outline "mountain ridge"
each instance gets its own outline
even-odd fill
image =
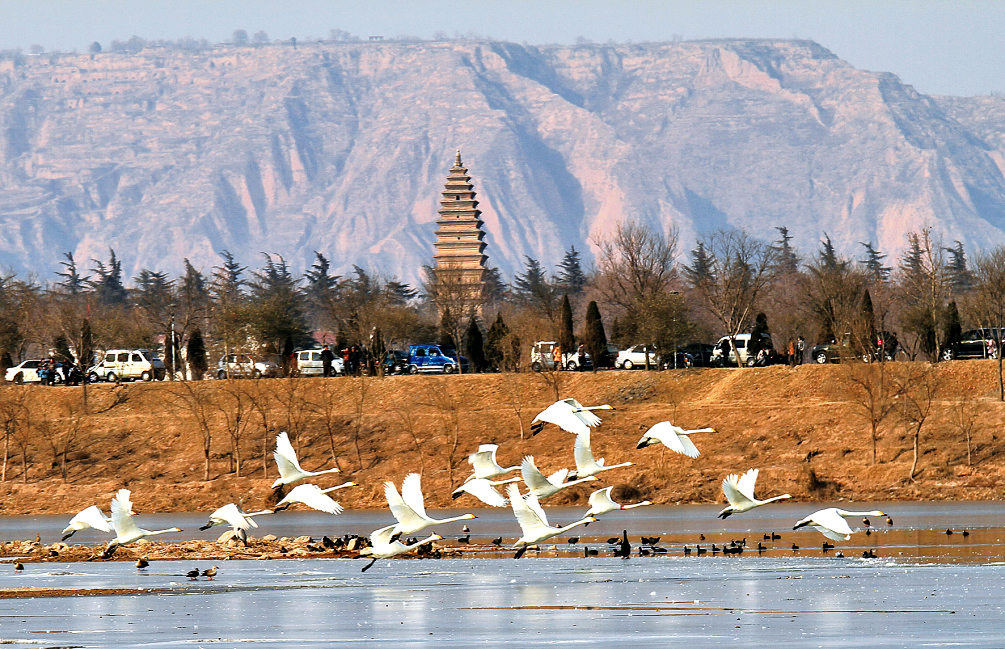
[[[996,97],[950,98],[922,96],[890,73],[859,71],[813,41],[725,39],[666,43],[537,47],[504,42],[324,43],[215,48],[204,52],[150,49],[134,54],[65,55],[0,61],[0,266],[50,279],[69,250],[82,268],[116,250],[128,278],[145,268],[178,274],[186,257],[205,272],[220,262],[219,251],[230,250],[241,263],[257,268],[263,252],[281,254],[295,271],[311,266],[315,249],[328,256],[335,272],[348,273],[354,264],[417,284],[433,252],[436,210],[455,149],[461,150],[482,210],[490,263],[511,278],[527,255],[553,267],[572,244],[590,261],[597,242],[625,218],[680,232],[680,253],[687,254],[697,236],[724,227],[743,228],[768,241],[777,238],[774,227],[786,226],[803,254],[812,254],[825,232],[841,253],[859,259],[864,241],[893,258],[906,244],[906,233],[928,227],[947,244],[958,239],[971,251],[1005,242],[1005,100]]]

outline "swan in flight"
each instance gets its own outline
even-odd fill
[[[544,476],[535,465],[533,456],[525,456],[521,466],[522,477],[530,491],[536,498],[541,499],[551,496],[561,490],[583,482],[596,480],[596,476],[590,476],[566,482],[565,479],[569,473],[568,469],[561,469],[550,476]]]
[[[713,428],[705,428],[686,430],[667,421],[656,424],[649,429],[639,441],[637,445],[638,449],[662,443],[672,450],[692,458],[698,457],[700,453],[688,436],[693,433],[704,432],[718,432]]]
[[[754,495],[754,486],[759,470],[755,468],[749,470],[741,476],[730,474],[722,481],[722,491],[730,504],[719,513],[719,518],[724,519],[735,513],[741,513],[777,500],[791,498],[790,494],[784,494],[764,500],[758,500]]]
[[[588,432],[590,427],[598,426],[601,422],[600,418],[593,414],[591,410],[615,410],[612,406],[606,404],[597,406],[584,406],[574,399],[568,398],[554,403],[537,415],[531,423],[532,435],[536,435],[547,423],[552,423],[569,432],[577,434]]]
[[[132,513],[132,504],[130,500],[130,490],[121,488],[111,502],[111,515],[112,526],[116,534],[115,538],[109,542],[102,556],[107,559],[112,555],[119,546],[128,545],[146,537],[166,533],[183,531],[176,527],[153,531],[140,528],[135,523]]]
[[[591,446],[591,435],[589,430],[588,430],[577,435],[574,447],[574,455],[576,463],[576,470],[570,473],[568,477],[573,479],[597,475],[604,471],[627,466],[632,466],[634,462],[626,462],[619,464],[607,466],[603,464],[605,459],[595,460]]]
[[[198,529],[205,530],[217,525],[230,525],[235,533],[241,540],[247,547],[247,531],[252,528],[257,528],[258,524],[253,520],[254,516],[274,513],[274,510],[265,510],[249,513],[244,512],[238,505],[231,503],[217,509],[210,515],[207,523]]]
[[[295,451],[289,440],[287,432],[283,431],[276,437],[276,448],[274,452],[274,456],[280,475],[271,486],[276,489],[303,479],[324,474],[340,472],[338,468],[331,469],[315,472],[305,471],[300,465]]]
[[[596,517],[612,511],[630,509],[643,506],[652,505],[650,501],[642,501],[638,503],[627,505],[623,505],[616,502],[611,498],[611,493],[614,487],[610,486],[593,492],[589,499],[590,508],[585,512],[584,517]]]
[[[343,488],[357,485],[353,482],[347,482],[340,485],[322,490],[319,486],[310,483],[296,486],[277,504],[273,511],[282,511],[297,503],[303,504],[313,509],[334,515],[339,515],[343,510],[343,506],[325,494]]]
[[[854,512],[836,508],[826,508],[816,512],[797,522],[793,529],[798,529],[807,526],[817,530],[828,538],[838,541],[843,540],[849,540],[852,533],[852,531],[844,517],[881,516],[887,516],[882,511]]]
[[[468,480],[483,479],[489,479],[502,476],[512,471],[521,469],[517,466],[505,468],[500,466],[496,460],[496,452],[499,445],[491,444],[484,444],[479,446],[478,451],[468,456],[468,461],[474,468],[473,474],[466,479]]]
[[[515,542],[514,546],[519,548],[514,557],[518,559],[523,555],[528,546],[538,543],[563,533],[579,525],[594,522],[598,519],[589,516],[562,527],[553,527],[548,522],[547,517],[536,496],[532,493],[522,496],[516,484],[510,484],[507,489],[507,494],[512,508],[522,531],[522,536]]]
[[[374,558],[360,571],[364,572],[370,568],[378,559],[387,558],[402,554],[430,542],[444,538],[437,533],[411,544],[404,544],[398,540],[403,533],[395,532],[395,525],[390,525],[379,529],[370,534],[371,547],[360,549],[360,556],[370,556]]]
[[[443,519],[434,519],[427,515],[424,506],[424,497],[421,490],[421,476],[417,473],[409,473],[403,481],[400,495],[393,482],[385,482],[385,495],[392,514],[398,522],[393,528],[393,534],[413,534],[433,525],[476,518],[474,514],[469,514]]]
[[[68,526],[63,530],[61,540],[64,541],[72,536],[75,532],[92,528],[103,532],[110,533],[114,531],[111,525],[111,519],[105,516],[96,505],[92,505],[75,515],[69,522]]]
[[[504,507],[508,501],[495,488],[495,486],[519,481],[523,478],[516,477],[505,480],[495,481],[483,478],[470,479],[452,492],[452,496],[455,500],[465,493],[470,494],[489,506],[496,507]]]

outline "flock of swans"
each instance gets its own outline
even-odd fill
[[[649,500],[624,505],[613,500],[611,486],[594,491],[589,498],[589,507],[580,519],[563,526],[551,525],[541,501],[574,485],[597,480],[602,472],[634,465],[630,461],[606,466],[603,458],[595,459],[591,446],[591,429],[598,427],[602,421],[592,410],[614,410],[610,405],[584,406],[572,398],[555,402],[536,416],[530,426],[535,435],[548,423],[576,435],[574,447],[575,470],[562,469],[546,477],[535,465],[533,456],[526,456],[519,466],[500,467],[497,458],[498,444],[483,444],[467,458],[473,470],[462,485],[451,493],[455,499],[469,494],[490,507],[510,506],[522,533],[513,545],[519,559],[527,549],[581,525],[585,526],[612,512],[650,505]],[[298,504],[336,516],[344,508],[328,494],[336,490],[356,486],[354,481],[323,489],[312,483],[297,484],[284,494],[286,488],[305,479],[338,472],[338,468],[314,472],[303,470],[286,432],[277,435],[274,457],[280,474],[273,484],[277,503],[272,509],[246,513],[236,503],[229,503],[212,512],[202,530],[227,525],[246,546],[248,530],[259,527],[254,518],[273,514]],[[384,482],[384,494],[395,523],[379,528],[369,535],[370,546],[360,550],[360,555],[372,559],[362,570],[368,570],[378,559],[387,559],[425,546],[443,537],[435,533],[421,539],[407,538],[436,525],[476,518],[472,513],[437,520],[426,513],[420,475],[412,472],[403,479],[400,491],[393,481]],[[100,556],[109,558],[118,548],[154,535],[183,531],[177,527],[147,531],[135,523],[129,489],[120,489],[111,502],[111,517],[107,517],[95,504],[75,515],[63,531],[63,542],[76,532],[90,528],[115,535]],[[722,481],[722,490],[729,504],[718,515],[722,519],[790,497],[789,493],[759,500],[753,493],[759,469],[753,468],[741,475],[731,474]],[[654,424],[638,442],[637,449],[660,444],[691,459],[701,454],[689,436],[693,434],[717,432],[712,428],[686,430],[667,421]],[[881,511],[855,512],[828,507],[799,520],[793,528],[810,527],[832,540],[848,540],[853,532],[845,518],[859,516],[888,516]],[[518,483],[523,482],[527,492],[522,493]],[[497,488],[506,485],[505,497]],[[519,477],[505,477],[518,470]]]

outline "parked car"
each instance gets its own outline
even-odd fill
[[[615,369],[624,369],[629,370],[635,368],[645,368],[648,366],[654,369],[660,367],[660,361],[655,347],[651,345],[640,344],[631,346],[617,353],[614,363]]]
[[[120,380],[164,380],[166,373],[166,367],[162,360],[154,352],[144,349],[115,349],[106,351],[102,360],[87,370],[87,374],[89,382],[107,381],[112,382]]]
[[[553,354],[554,347],[559,343],[553,341],[538,341],[533,344],[530,357],[532,370],[538,372],[546,369],[551,370],[555,369],[555,360]],[[578,349],[562,353],[561,368],[572,371],[580,369],[592,369],[592,357],[585,353],[581,364]]]
[[[712,358],[715,347],[711,344],[705,343],[690,343],[679,348],[679,351],[688,354],[691,358],[692,366],[699,367],[707,367],[712,365]]]
[[[841,342],[832,341],[827,343],[818,344],[811,349],[810,354],[812,361],[819,364],[838,363],[843,358],[856,358],[868,363],[880,359],[888,361],[894,360],[900,350],[898,339],[894,333],[887,331],[882,331],[877,334],[875,341],[869,343],[864,350],[862,344],[853,344],[851,334],[846,334]]]
[[[410,374],[434,372],[441,372],[447,374],[457,371],[457,363],[460,362],[462,372],[468,372],[468,360],[462,356],[458,357],[454,348],[431,344],[416,344],[409,347],[408,358],[408,370]]]
[[[408,373],[409,368],[409,357],[407,352],[396,350],[388,350],[382,362],[385,375],[400,374]]]
[[[735,366],[737,362],[728,336],[722,336],[714,346],[714,350],[711,359],[712,364],[718,366]],[[734,337],[733,342],[741,364],[751,368],[755,365],[756,359],[748,355],[747,351],[752,333],[740,333]],[[768,349],[773,349],[772,341],[769,334],[761,333],[762,345]]]
[[[321,357],[323,349],[317,349],[303,350],[296,352],[297,364],[297,372],[302,376],[323,376],[323,364]],[[332,361],[332,370],[335,375],[344,375],[344,363],[342,358],[336,355]]]
[[[275,361],[262,357],[256,357],[247,353],[234,353],[221,357],[217,364],[217,379],[236,378],[249,378],[278,377],[281,373],[281,368]]]
[[[7,369],[5,375],[5,381],[18,384],[29,383],[40,383],[42,379],[39,375],[40,366],[44,359],[33,359],[24,361],[18,365]],[[65,381],[64,369],[61,363],[57,363],[55,375],[49,382],[53,384],[64,383]]]
[[[969,330],[963,333],[960,340],[943,350],[943,360],[982,358],[998,358],[1001,348],[1003,331],[998,328],[980,328]]]

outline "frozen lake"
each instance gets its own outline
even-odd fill
[[[322,559],[220,562],[216,581],[189,581],[183,573],[208,562],[161,561],[140,572],[130,562],[26,564],[25,573],[15,574],[8,563],[0,573],[0,587],[8,597],[17,587],[64,589],[66,596],[0,598],[0,644],[54,647],[164,647],[459,646],[622,645],[719,647],[753,643],[795,647],[1001,645],[1005,634],[1005,563],[1001,562],[1005,507],[998,503],[875,503],[895,519],[896,526],[886,529],[885,520],[873,520],[873,535],[860,531],[834,551],[823,552],[819,533],[790,530],[795,520],[820,507],[809,503],[786,503],[718,521],[713,506],[645,508],[612,514],[589,527],[580,543],[570,546],[563,537],[518,561],[509,558],[463,558],[379,561],[366,574],[359,571],[367,561]],[[387,512],[348,512],[337,518],[295,513],[263,518],[260,533],[281,536],[364,533],[389,522]],[[667,554],[623,560],[610,556],[602,539],[624,529],[636,544],[638,535],[660,535]],[[43,537],[47,543],[56,540],[66,518],[0,518],[0,539]],[[486,546],[490,537],[502,534],[510,544],[518,531],[509,511],[475,510],[480,518],[469,522],[475,546]],[[749,548],[741,556],[683,555],[683,544],[693,547],[703,533],[705,546],[745,537]],[[195,530],[206,514],[139,516],[147,528],[167,523]],[[750,549],[772,530],[783,536],[760,553]],[[582,509],[548,509],[552,520],[572,520]],[[436,529],[451,543],[462,522]],[[101,536],[79,533],[71,540],[95,544]],[[600,551],[599,556],[584,557],[583,542]],[[876,549],[879,559],[861,559],[862,549]],[[76,596],[94,588],[109,594]],[[178,540],[198,536],[187,531]],[[216,538],[219,527],[203,538]]]

